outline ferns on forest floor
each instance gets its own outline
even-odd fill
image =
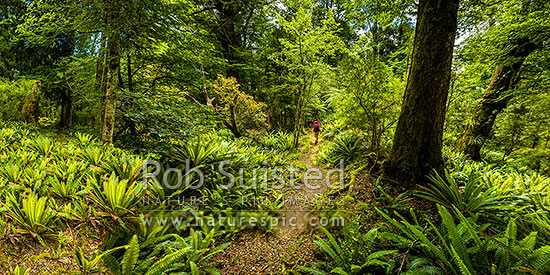
[[[389,272],[392,268],[391,260],[398,250],[374,250],[374,245],[379,241],[380,235],[377,228],[371,229],[365,234],[356,239],[354,243],[344,243],[340,244],[330,232],[326,228],[321,228],[328,241],[317,235],[315,236],[317,240],[314,241],[330,258],[333,262],[327,266],[330,272],[326,272],[319,268],[300,267],[300,270],[314,274],[340,274],[344,275],[351,274],[364,274],[368,272],[383,271]]]
[[[192,165],[203,169],[207,178],[203,189],[197,190],[159,188],[151,183],[146,189],[142,182],[143,170],[143,159],[113,147],[101,145],[89,135],[77,133],[75,138],[60,142],[37,132],[34,127],[17,125],[12,128],[0,130],[0,201],[3,218],[0,222],[0,231],[4,232],[3,238],[10,237],[12,241],[36,239],[47,246],[64,234],[77,234],[86,239],[102,236],[107,240],[116,235],[122,235],[128,245],[130,234],[137,233],[140,239],[140,260],[147,260],[152,268],[159,256],[166,257],[163,266],[157,265],[154,269],[171,270],[184,270],[191,273],[202,272],[216,273],[213,268],[204,264],[209,258],[226,248],[227,244],[214,249],[209,246],[214,242],[212,236],[226,235],[242,230],[244,226],[233,226],[226,222],[211,226],[205,223],[195,227],[208,233],[195,232],[188,240],[189,221],[173,226],[146,225],[139,219],[145,211],[152,210],[160,215],[160,220],[170,219],[192,208],[202,218],[223,216],[229,219],[238,213],[247,219],[270,219],[281,205],[282,197],[270,189],[245,189],[233,190],[221,188],[223,178],[215,170],[218,162],[226,158],[232,160],[236,167],[226,169],[239,180],[239,168],[247,168],[245,178],[256,165],[269,169],[287,162],[288,155],[270,151],[248,140],[223,140],[215,136],[180,146],[173,164],[181,165],[182,158],[191,158]],[[83,246],[73,250],[73,259],[83,274],[93,274],[106,270],[99,262],[111,261],[101,250],[89,251]],[[187,203],[175,203],[178,195],[208,196],[206,205],[191,206]],[[251,204],[243,200],[252,196],[267,197],[269,202],[261,206]],[[199,247],[188,242],[202,238],[208,245]],[[169,184],[174,186],[178,179],[168,176]],[[147,205],[142,202],[145,196],[155,202]],[[269,232],[273,227],[268,223],[262,229]],[[179,261],[185,258],[189,260],[185,267]],[[122,264],[128,266],[129,257]],[[161,164],[163,171],[169,166]],[[153,238],[159,246],[152,245]],[[17,272],[26,272],[20,267]],[[163,180],[163,172],[158,180]],[[185,241],[175,240],[182,237]]]
[[[424,218],[419,219],[413,210],[403,216],[404,207],[394,207],[393,216],[385,213],[393,208],[381,204],[382,200],[390,202],[392,197],[383,192],[381,197],[376,200],[375,205],[384,207],[385,211],[375,208],[377,213],[386,223],[378,223],[372,230],[378,231],[378,238],[355,245],[349,245],[350,241],[366,238],[370,233],[359,233],[360,237],[345,235],[345,228],[338,237],[332,236],[340,248],[357,246],[370,247],[369,253],[380,251],[397,250],[394,256],[383,258],[386,268],[386,273],[423,274],[550,274],[550,249],[549,245],[550,213],[549,195],[550,181],[547,177],[532,172],[524,173],[502,169],[496,169],[491,165],[457,161],[445,175],[434,174],[429,178],[432,183],[420,187],[414,195],[437,204],[437,218],[426,213]],[[351,269],[349,262],[342,261],[341,254],[333,254],[338,249],[330,242],[316,242],[329,257],[331,261],[315,268],[306,267],[301,269],[312,274],[328,274],[328,272],[343,274],[381,273],[373,266],[363,269]]]
[[[175,234],[166,234],[158,236],[154,235],[142,239],[137,235],[133,235],[128,244],[108,249],[103,255],[105,265],[112,273],[121,275],[132,274],[162,274],[165,272],[188,272],[192,274],[199,274],[199,272],[205,272],[211,274],[218,274],[217,270],[212,266],[203,264],[229,246],[229,243],[224,243],[211,250],[210,247],[214,240],[215,231],[213,230],[205,233],[191,229],[189,237],[185,238]],[[118,253],[123,249],[125,253]]]
[[[355,160],[362,154],[366,151],[363,145],[363,139],[355,135],[349,133],[345,134],[337,135],[334,140],[326,145],[320,150],[319,155],[319,159],[324,162],[331,165],[336,165],[342,160],[347,164]]]
[[[23,234],[29,234],[34,237],[38,237],[53,233],[52,225],[55,221],[56,217],[55,213],[48,204],[48,198],[44,197],[39,197],[35,194],[30,194],[28,198],[23,198],[20,205],[19,201],[13,193],[11,193],[6,196],[6,205],[7,215],[17,223],[20,228],[16,229],[17,232]]]

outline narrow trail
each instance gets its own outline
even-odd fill
[[[315,244],[313,242],[314,237],[309,222],[313,218],[311,202],[314,202],[317,196],[327,190],[323,180],[311,180],[310,185],[317,185],[321,187],[317,189],[305,188],[303,181],[297,184],[303,188],[296,190],[289,189],[284,192],[285,199],[290,198],[278,211],[279,215],[279,224],[271,233],[266,233],[260,230],[249,230],[236,234],[229,247],[213,260],[213,265],[217,267],[221,274],[283,274],[291,270],[296,270],[297,266],[304,265],[315,260],[314,251]],[[297,162],[302,164],[308,168],[317,168],[325,174],[325,170],[314,163],[318,148],[314,143],[314,136],[310,133],[311,145],[309,150],[302,154]],[[294,225],[290,225],[290,220],[294,221]]]

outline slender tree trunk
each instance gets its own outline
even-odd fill
[[[66,94],[61,100],[61,115],[59,125],[59,127],[64,128],[70,127],[72,126],[73,106],[73,98],[72,93],[69,88],[69,90],[67,90]]]
[[[124,84],[123,80],[122,75],[120,64],[120,57],[118,63],[119,64],[118,69],[118,74],[117,72],[118,77],[118,81],[117,85],[122,89],[124,88]]]
[[[112,143],[115,124],[116,98],[117,76],[119,71],[120,55],[119,57],[120,35],[118,30],[119,26],[119,17],[120,7],[118,1],[113,0],[108,3],[108,18],[109,32],[107,44],[107,66],[105,96],[105,107],[102,136],[101,135],[101,140],[106,143]]]
[[[457,142],[458,149],[468,155],[474,160],[481,160],[480,151],[486,140],[488,139],[497,116],[507,105],[508,101],[514,96],[509,92],[517,82],[521,67],[527,56],[536,49],[536,45],[528,42],[518,44],[515,49],[510,52],[511,64],[502,64],[497,67],[492,79],[479,104],[476,108],[473,115],[473,123],[467,128],[466,128]]]
[[[127,69],[128,87],[128,91],[130,94],[133,93],[133,79],[131,63],[131,56],[129,51],[127,54]]]
[[[39,121],[40,107],[40,98],[42,94],[42,81],[37,80],[32,88],[32,92],[27,96],[22,108],[21,113],[21,120],[27,122],[32,123],[36,125]]]
[[[232,104],[230,106],[230,112],[231,126],[230,130],[232,131],[236,138],[240,138],[242,135],[238,128],[236,114],[236,110],[235,110],[238,98],[238,96],[235,96],[235,97]]]
[[[273,121],[274,117],[273,116],[273,112],[272,108],[269,108],[268,106],[266,114],[268,116],[266,117],[268,128],[268,132],[273,131],[274,129]]]
[[[442,150],[442,139],[447,97],[450,82],[452,55],[457,25],[458,0],[419,0],[418,13],[411,67],[408,78],[401,111],[394,138],[392,151],[389,161],[386,165],[386,171],[395,178],[401,180],[402,184],[406,185],[424,180],[424,176],[434,169],[441,171],[443,167]]]
[[[294,114],[294,119],[293,140],[293,146],[294,148],[298,148],[299,142],[299,137],[301,133],[302,128],[301,121],[301,110],[302,92],[302,88],[298,88],[301,90],[298,93],[297,97],[296,108]]]

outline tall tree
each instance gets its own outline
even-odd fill
[[[288,75],[284,76],[292,92],[293,123],[293,139],[294,147],[298,147],[299,143],[299,138],[305,124],[305,111],[316,92],[314,84],[319,80],[321,75],[331,71],[333,69],[326,61],[330,56],[335,54],[343,47],[342,42],[335,34],[337,26],[332,11],[327,12],[325,19],[321,20],[321,25],[316,26],[312,20],[311,9],[308,5],[300,5],[297,9],[297,11],[286,19],[281,16],[278,18],[281,25],[286,34],[285,38],[280,38],[279,41],[282,46],[282,51],[273,55],[274,60],[280,65],[284,66],[288,71]]]
[[[102,141],[108,143],[112,143],[115,124],[116,98],[117,75],[120,63],[119,49],[120,43],[120,21],[119,23],[121,5],[119,0],[111,0],[107,2],[106,10],[107,32],[107,47],[106,58],[107,62],[106,67],[105,92],[105,111],[103,121],[103,128],[101,138]]]
[[[53,1],[39,1],[35,2],[11,1],[16,3],[9,5],[7,10],[12,10],[11,6],[17,7],[14,11],[26,11],[20,22],[16,13],[8,17],[12,23],[19,21],[17,25],[11,25],[10,28],[13,32],[10,38],[12,45],[11,53],[15,54],[17,61],[7,65],[10,70],[34,78],[38,78],[44,80],[44,94],[46,98],[59,102],[61,109],[59,123],[60,128],[71,126],[73,103],[71,91],[64,76],[67,65],[75,56],[75,52],[83,49],[77,46],[77,41],[86,41],[87,34],[80,35],[75,32],[74,25],[67,3],[57,3]]]
[[[466,128],[458,142],[458,148],[474,160],[481,160],[480,151],[485,141],[489,136],[495,122],[497,115],[506,107],[508,102],[514,94],[510,92],[519,80],[520,70],[527,56],[538,47],[528,40],[523,42],[518,43],[510,53],[511,62],[506,63],[499,65],[495,71],[491,81],[480,102],[475,109],[473,116],[473,123]]]
[[[452,56],[457,26],[458,0],[420,0],[418,7],[418,12],[411,66],[409,73],[400,115],[394,138],[391,155],[386,167],[389,174],[407,184],[419,181],[433,169],[442,170],[443,165],[442,154],[442,139],[447,97],[450,81]]]
[[[226,76],[231,77],[235,77],[239,83],[254,86],[254,83],[246,83],[249,82],[256,82],[258,79],[250,79],[250,75],[254,69],[255,66],[248,64],[252,49],[257,49],[255,45],[259,36],[265,35],[262,31],[257,29],[265,24],[267,19],[265,13],[268,9],[270,1],[264,0],[193,0],[194,5],[193,9],[197,9],[190,16],[191,21],[195,21],[205,28],[209,30],[209,35],[214,35],[218,41],[222,57],[225,59]]]
[[[527,58],[535,51],[543,48],[550,37],[550,26],[548,22],[548,3],[544,1],[532,0],[534,1],[505,1],[502,6],[506,13],[488,15],[490,21],[497,20],[498,24],[490,28],[483,36],[470,42],[474,55],[487,51],[496,58],[497,65],[490,82],[481,99],[474,109],[472,120],[462,133],[456,143],[459,150],[470,156],[474,160],[481,160],[480,152],[485,142],[489,138],[497,117],[506,107],[511,99],[518,94],[516,87],[523,77],[521,73],[524,69],[524,64]],[[541,71],[541,65],[531,70]]]

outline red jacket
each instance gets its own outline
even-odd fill
[[[318,121],[314,121],[313,123],[313,127],[314,129],[316,125],[318,125],[320,129],[320,125]]]

